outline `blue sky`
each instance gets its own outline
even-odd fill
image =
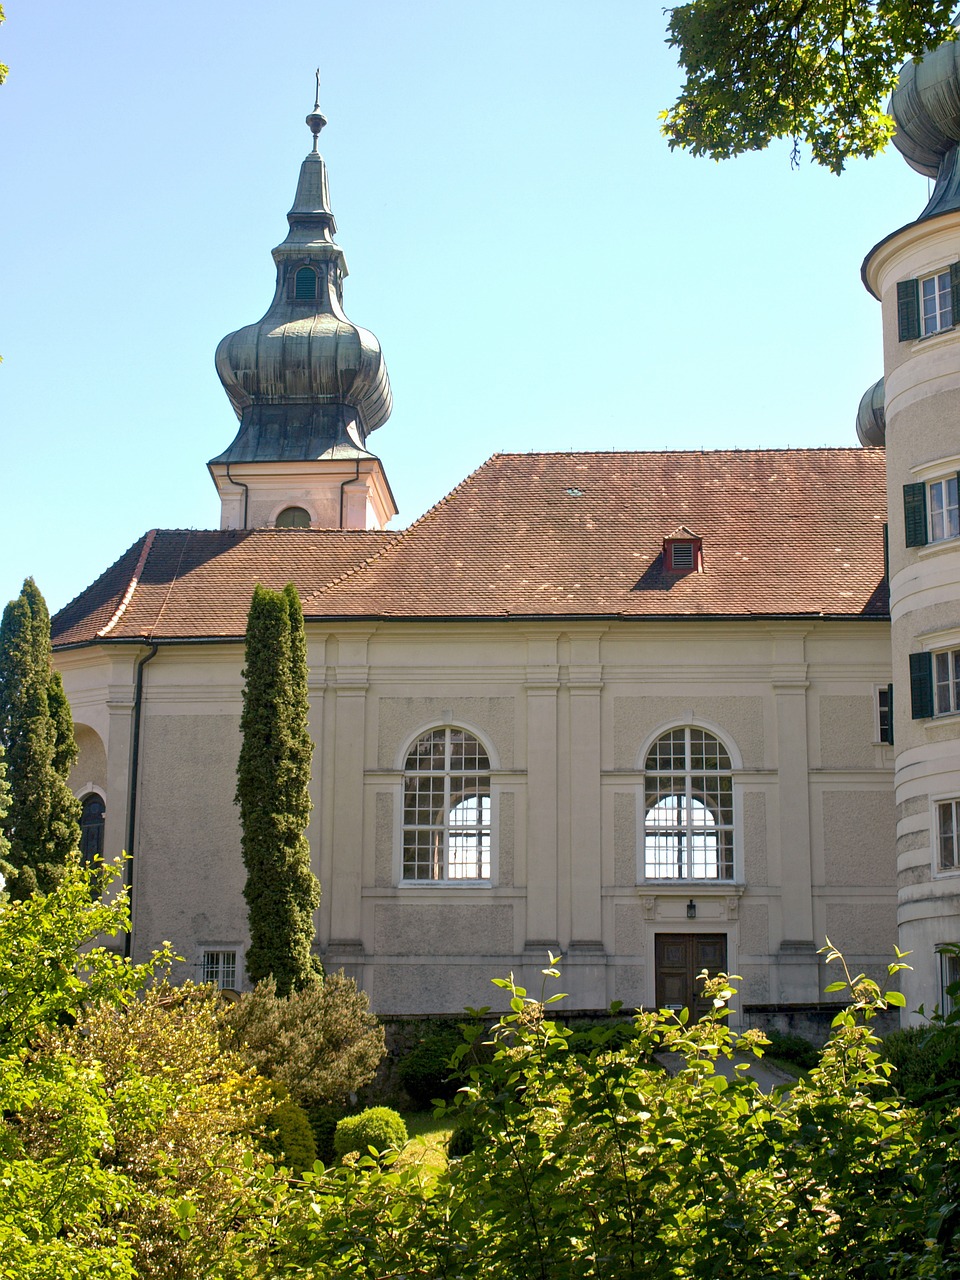
[[[395,413],[369,444],[383,458],[405,525],[495,451],[852,445],[859,396],[882,373],[879,307],[859,282],[861,258],[876,241],[921,212],[928,185],[893,152],[834,177],[806,163],[791,171],[787,144],[722,165],[669,152],[656,121],[680,84],[660,5],[644,1],[455,4],[423,0],[182,2],[147,7],[117,0],[9,0],[0,53],[12,70],[0,94],[0,435],[3,461],[0,512],[0,603],[32,573],[54,609],[69,601],[148,527],[217,527],[220,508],[205,463],[232,440],[237,424],[214,371],[213,352],[222,335],[263,315],[274,290],[270,249],[281,240],[309,134],[304,122],[319,61],[332,202],[351,274],[344,291],[347,314],[379,336],[391,374]]]

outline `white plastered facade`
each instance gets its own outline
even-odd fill
[[[829,936],[854,966],[880,977],[897,941],[892,750],[877,741],[876,689],[890,680],[889,630],[883,621],[690,621],[307,623],[314,804],[308,836],[323,895],[317,918],[318,949],[327,965],[356,975],[381,1014],[442,1013],[498,1002],[491,978],[510,973],[537,990],[548,950],[563,954],[563,984],[573,1008],[653,1005],[657,998],[655,958],[657,934],[719,935],[725,938],[728,970],[742,975],[741,1004],[817,1002],[827,981],[817,950]],[[239,823],[233,799],[240,734],[242,644],[163,644],[143,667],[133,855],[134,955],[141,959],[166,940],[184,957],[183,976],[197,976],[205,949],[244,949],[247,938]],[[649,880],[643,876],[644,762],[648,748],[662,732],[685,725],[705,729],[721,740],[734,768],[734,875],[729,881]],[[404,882],[401,860],[404,759],[412,742],[433,727],[462,727],[481,741],[490,761],[492,840],[490,882]],[[78,787],[94,783],[107,796],[106,854],[128,847],[137,663],[151,652],[146,645],[106,644],[59,653],[57,657],[86,744],[74,775]]]

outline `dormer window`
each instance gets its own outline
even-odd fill
[[[682,575],[703,572],[702,539],[683,526],[663,540],[663,565],[665,574]]]
[[[317,273],[312,267],[302,267],[296,271],[294,286],[294,298],[299,301],[311,301],[316,299],[318,280]]]

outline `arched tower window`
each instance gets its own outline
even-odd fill
[[[296,271],[294,286],[294,295],[296,300],[315,300],[317,296],[318,278],[317,273],[312,267],[302,267]]]
[[[462,729],[449,727],[434,729],[418,738],[409,752],[405,765],[404,790],[402,875],[404,880],[453,881],[490,879],[491,869],[491,813],[489,761],[481,742]]]
[[[275,528],[310,528],[311,522],[309,513],[301,507],[291,506],[281,511],[275,519]]]
[[[102,858],[104,849],[105,803],[98,794],[90,794],[83,798],[80,821],[80,854],[83,865],[88,866],[97,858]]]
[[[692,726],[670,730],[655,741],[645,760],[644,876],[649,879],[696,880],[729,880],[733,879],[733,784],[730,758],[722,744],[709,732]]]

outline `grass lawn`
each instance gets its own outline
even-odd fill
[[[403,1118],[407,1126],[410,1142],[404,1154],[404,1159],[421,1164],[424,1172],[434,1175],[443,1171],[447,1165],[446,1145],[453,1128],[453,1121],[448,1119],[435,1120],[432,1110],[419,1112],[404,1113]]]

